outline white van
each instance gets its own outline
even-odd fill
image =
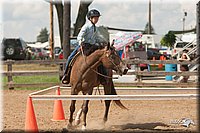
[[[185,34],[187,35],[183,35],[181,38],[181,40],[177,41],[176,42],[174,45],[174,47],[172,53],[172,57],[175,57],[179,54],[185,49],[189,51],[195,47],[196,45],[196,34]]]

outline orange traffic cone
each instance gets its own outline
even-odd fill
[[[50,120],[55,121],[60,121],[65,120],[64,112],[62,104],[62,101],[60,100],[56,100],[54,101],[54,105],[53,118]],[[56,94],[59,95],[60,95],[60,89],[59,86],[57,91],[56,89]]]
[[[30,132],[35,132],[33,133],[38,132],[38,128],[35,115],[33,106],[32,102],[32,98],[30,97],[28,97],[27,101],[26,114],[25,127],[25,131]]]

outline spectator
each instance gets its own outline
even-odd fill
[[[128,44],[125,48],[125,52],[122,53],[121,58],[124,59],[128,59],[129,57],[128,53],[130,52],[130,46]]]
[[[183,53],[180,58],[177,59],[180,61],[189,61],[190,59],[190,58],[187,53],[189,51],[185,49],[184,51],[183,49]],[[182,64],[184,65],[180,65],[180,70],[183,71],[189,71],[189,69],[188,64]],[[182,78],[181,82],[185,82],[186,84],[187,80],[188,82],[189,76],[183,76],[183,80]]]
[[[122,53],[121,58],[124,59],[129,59],[129,55],[130,49],[131,48],[128,44],[125,48],[125,52]],[[130,70],[131,69],[131,65],[129,64],[127,64],[127,66]]]

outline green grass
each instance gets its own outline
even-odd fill
[[[21,82],[21,84],[26,83],[58,83],[60,82],[59,79],[58,75],[39,75],[35,76],[13,76],[13,82],[16,83],[20,84]],[[31,90],[34,89],[32,90],[37,89],[45,89],[41,87],[35,87],[33,88],[29,87],[27,88],[15,88],[18,89],[27,89]],[[7,77],[2,77],[2,85],[6,85],[7,81]],[[6,87],[5,89],[7,89]]]
[[[51,76],[47,75],[49,76],[45,75],[41,75],[43,76],[22,76],[14,77],[13,80],[14,82],[19,83],[35,83],[50,82],[58,82],[58,76]]]
[[[60,83],[58,75],[34,75],[32,76],[13,76],[13,82],[17,84],[32,83]],[[13,71],[28,71],[45,70],[57,70],[59,69],[59,65],[48,65],[32,64],[17,64],[12,66]],[[27,88],[21,87],[23,88],[13,88],[17,90],[18,89],[37,90],[35,89],[44,89],[44,87],[25,87]],[[2,76],[1,81],[2,79],[2,86],[6,85],[7,81],[7,77],[6,76]],[[7,65],[3,65],[3,71],[7,71]],[[5,88],[3,89],[8,89],[6,88]]]

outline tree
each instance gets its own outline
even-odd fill
[[[47,28],[45,27],[46,28],[42,28],[39,35],[37,37],[37,42],[39,42],[43,43],[48,41],[49,35]]]
[[[148,29],[149,23],[147,21],[147,25],[146,23],[145,28],[143,34],[148,34]],[[151,33],[149,34],[155,34],[155,31],[152,25],[151,26]]]
[[[70,31],[71,27],[70,29],[71,23],[71,18],[70,20],[71,16],[71,5],[70,1],[64,1],[63,17],[63,41],[62,39],[63,45],[62,45],[64,57],[66,60],[67,58],[70,54],[70,33],[71,29]]]
[[[168,32],[161,40],[160,42],[162,46],[173,47],[176,41],[176,37],[174,33],[175,32]]]
[[[82,26],[85,24],[86,20],[87,19],[85,19],[87,14],[89,5],[94,1],[92,0],[81,0],[80,3],[78,14],[77,19],[76,17],[76,21],[74,25],[74,31],[73,36],[77,36]]]
[[[80,3],[78,15],[76,21],[74,25],[74,32],[73,36],[77,36],[81,27],[83,26],[86,20],[85,21],[86,13],[87,15],[89,5],[91,4],[93,0],[81,0]],[[54,5],[55,5],[58,17],[59,29],[60,37],[61,45],[63,45],[63,8],[64,8],[62,4],[62,2],[55,2]]]

